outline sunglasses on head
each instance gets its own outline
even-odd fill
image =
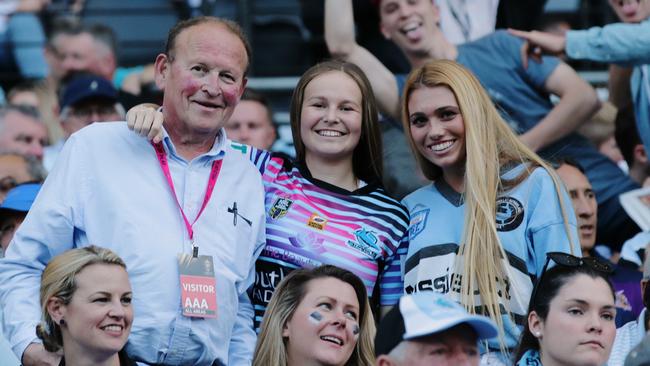
[[[533,289],[531,296],[531,301],[536,301],[537,290],[542,282],[551,260],[558,265],[566,267],[576,267],[585,266],[591,269],[608,275],[613,272],[613,267],[608,263],[602,260],[592,257],[579,257],[563,252],[549,252],[546,256],[547,258],[541,273]]]

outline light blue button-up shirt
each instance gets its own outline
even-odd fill
[[[601,27],[596,27],[586,30],[566,32],[566,53],[570,58],[579,59],[585,59],[602,62],[615,63],[631,66],[635,66],[631,79],[631,91],[634,105],[637,128],[645,149],[650,152],[650,66],[650,18],[638,24],[616,23]]]
[[[0,261],[0,301],[3,305],[5,334],[16,354],[21,355],[29,343],[36,341],[35,328],[40,318],[39,299],[40,274],[51,257],[71,248],[94,244],[112,249],[126,261],[133,290],[135,318],[127,347],[128,354],[136,361],[175,365],[250,364],[256,340],[253,328],[253,310],[246,291],[254,280],[254,263],[265,241],[264,194],[260,173],[242,154],[233,150],[222,131],[209,152],[189,161],[179,157],[168,135],[163,141],[178,199],[190,221],[196,217],[203,200],[212,162],[223,158],[223,165],[210,201],[194,227],[194,239],[201,255],[212,255],[214,259],[218,311],[216,319],[189,318],[182,315],[177,254],[191,252],[188,235],[179,210],[150,143],[128,130],[125,123],[101,123],[84,128],[68,140],[26,219],[15,235],[5,258]],[[228,209],[235,201],[240,215],[252,221],[238,220],[236,226]]]

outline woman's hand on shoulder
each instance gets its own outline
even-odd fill
[[[163,114],[158,111],[158,107],[156,104],[144,103],[133,107],[126,113],[126,119],[129,129],[142,136],[146,136],[150,140],[155,143],[162,141],[163,133],[162,134]]]

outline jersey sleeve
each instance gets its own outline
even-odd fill
[[[383,272],[380,279],[380,306],[391,306],[397,303],[404,292],[404,268],[403,264],[407,255],[409,242],[408,237],[408,232],[406,229],[400,241],[399,245],[393,253],[387,259],[384,265]]]
[[[265,173],[266,169],[271,157],[271,152],[253,147],[249,145],[243,144],[237,142],[231,141],[231,146],[235,151],[239,151],[249,159],[256,167],[262,175]]]
[[[650,19],[638,24],[620,23],[609,24],[603,27],[594,27],[587,30],[568,31],[566,37],[566,52],[569,57],[576,59],[585,59],[595,61],[612,63],[612,62],[630,65],[637,65],[650,63],[650,21]]]

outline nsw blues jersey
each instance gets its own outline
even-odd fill
[[[292,270],[298,268],[310,268],[325,264],[335,265],[353,272],[363,280],[371,300],[382,305],[394,305],[403,293],[402,265],[408,249],[408,215],[404,206],[392,198],[378,185],[371,183],[351,192],[313,178],[307,169],[295,165],[287,158],[245,146],[241,146],[262,174],[265,188],[266,228],[266,245],[256,264],[256,279],[252,291],[252,300],[255,310],[255,325],[258,329],[266,307],[277,285]]]
[[[559,202],[552,180],[544,168],[535,168],[529,177],[512,189],[501,194],[497,199],[496,225],[500,241],[508,259],[503,261],[506,269],[506,278],[497,279],[506,333],[506,347],[516,347],[521,328],[526,319],[528,303],[532,291],[534,280],[540,273],[546,260],[546,253],[552,251],[571,252],[570,246]],[[412,193],[403,200],[410,213],[409,238],[409,247],[405,268],[405,293],[430,290],[449,294],[456,300],[460,302],[461,274],[454,274],[456,256],[463,233],[465,206],[462,197],[441,179]],[[572,253],[580,256],[580,251],[575,218],[569,197],[563,189],[566,213],[574,246]],[[522,172],[524,166],[519,166],[505,173],[502,178],[513,179]],[[488,345],[498,351],[498,339]],[[514,321],[505,313],[506,308],[512,313]],[[480,304],[480,299],[477,294],[475,303]]]

